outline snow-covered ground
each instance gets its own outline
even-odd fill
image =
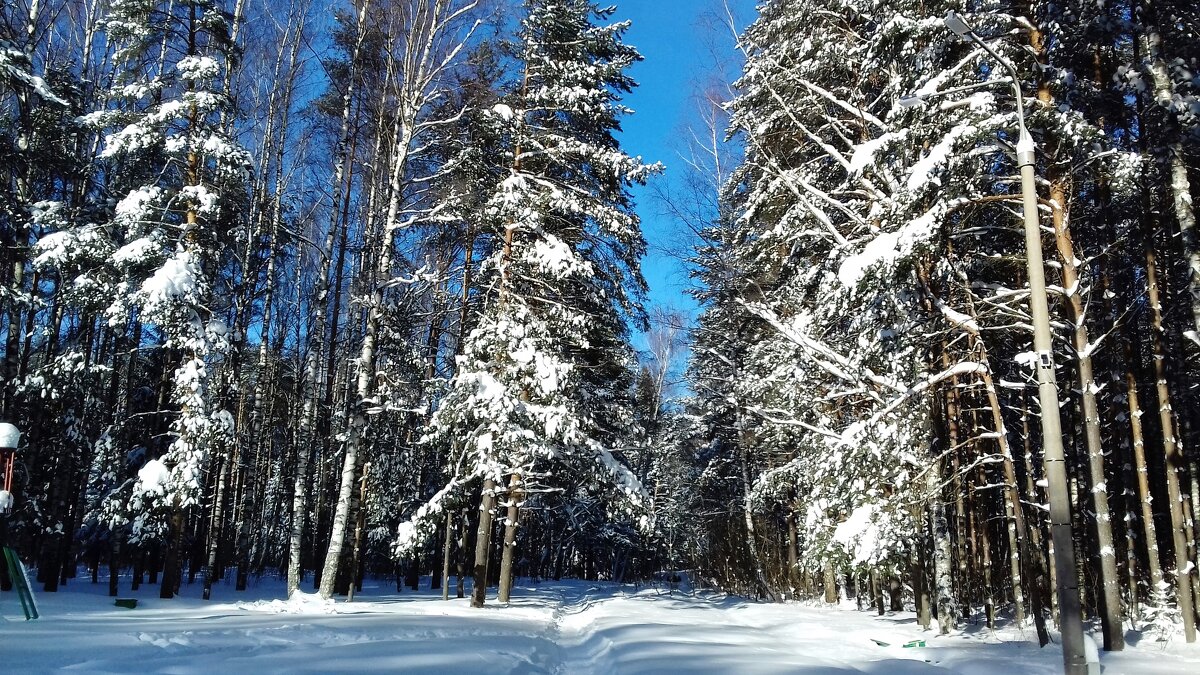
[[[114,607],[103,585],[76,582],[57,594],[39,594],[42,620],[23,622],[13,593],[0,593],[0,673],[80,672],[85,673],[256,673],[332,672],[621,674],[628,673],[802,673],[806,675],[959,673],[1012,675],[1061,672],[1058,647],[1038,648],[1031,631],[971,629],[945,638],[921,631],[910,613],[881,617],[847,608],[760,604],[723,596],[668,593],[665,589],[574,582],[519,585],[512,605],[471,609],[464,600],[441,601],[438,592],[394,593],[385,583],[367,587],[354,603],[325,603],[311,595],[283,602],[281,584],[265,581],[241,595],[225,585],[214,588],[215,601],[200,601],[198,585],[185,588],[184,597],[161,602],[155,585],[122,597],[139,597],[139,606],[132,610]],[[1134,645],[1127,652],[1103,656],[1104,673],[1200,674],[1200,648],[1175,641],[1166,646],[1130,633]],[[903,648],[904,642],[926,639],[925,648]]]

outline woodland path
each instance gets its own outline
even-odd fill
[[[464,600],[441,601],[436,591],[394,594],[385,586],[368,586],[354,603],[325,604],[310,595],[291,602],[278,601],[283,586],[266,581],[242,595],[219,585],[210,604],[198,599],[199,588],[185,587],[184,597],[160,602],[155,585],[141,589],[137,610],[116,609],[100,585],[76,582],[59,593],[39,595],[44,619],[23,623],[13,594],[0,594],[0,671],[16,673],[199,673],[220,675],[311,672],[368,673],[544,673],[548,675],[651,673],[800,673],[805,675],[967,673],[1059,673],[1057,649],[1038,649],[1030,632],[972,630],[939,639],[921,631],[910,613],[876,617],[872,613],[794,604],[768,605],[715,595],[691,595],[629,586],[567,582],[518,585],[511,606],[472,610]],[[1200,673],[1200,650],[1177,641],[1165,648],[1150,642],[1104,660],[1105,673]],[[925,639],[927,647],[906,649],[900,646],[915,639]]]

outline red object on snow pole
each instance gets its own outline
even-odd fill
[[[14,425],[7,423],[0,423],[0,515],[4,514],[12,508],[13,502],[13,477],[16,458],[16,452],[20,437],[20,432]]]
[[[2,485],[2,489],[7,492],[11,493],[12,485],[13,473],[15,462],[16,452],[15,448],[0,448],[0,473],[3,477]]]

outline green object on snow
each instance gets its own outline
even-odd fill
[[[927,646],[925,640],[915,640],[907,643],[903,645],[903,648],[918,648]]]
[[[3,551],[4,561],[7,565],[10,579],[18,596],[22,609],[27,621],[39,618],[39,613],[29,583],[27,574],[24,566],[13,549],[4,546]]]
[[[135,609],[138,603],[138,599],[134,598],[119,598],[114,601],[115,606],[121,607],[129,609]]]
[[[889,643],[878,640],[871,638],[871,641],[878,645],[882,647],[887,647],[891,645]]]

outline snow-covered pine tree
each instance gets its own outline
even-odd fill
[[[823,566],[843,548],[851,560],[876,563],[906,558],[919,533],[902,501],[921,494],[931,507],[942,629],[954,626],[954,607],[940,494],[927,492],[943,482],[938,452],[929,446],[928,394],[936,384],[980,370],[972,360],[943,367],[920,336],[922,323],[931,320],[916,283],[942,212],[930,207],[930,172],[938,169],[955,134],[910,169],[909,149],[939,142],[925,120],[910,120],[905,131],[893,131],[886,119],[900,96],[917,90],[922,73],[939,74],[948,64],[936,21],[920,18],[925,9],[890,5],[884,18],[856,2],[768,2],[743,40],[749,61],[732,108],[734,126],[746,136],[747,160],[734,186],[743,193],[738,256],[755,286],[738,300],[774,330],[762,331],[747,358],[747,377],[738,383],[744,408],[765,417],[761,454],[801,452],[760,480],[759,498],[792,493],[771,484],[802,471],[807,551],[798,556]],[[875,170],[876,153],[886,145],[886,162],[901,164],[901,171]],[[817,25],[828,30],[798,31],[796,27]],[[963,121],[956,134],[976,128]],[[913,44],[928,45],[914,53]]]
[[[172,598],[178,583],[184,512],[199,503],[210,456],[219,445],[232,442],[233,416],[213,404],[210,371],[228,348],[228,331],[211,290],[237,222],[236,206],[244,192],[249,158],[220,121],[230,102],[220,83],[230,54],[228,18],[218,1],[202,0],[162,3],[151,0],[120,0],[112,4],[105,28],[109,41],[116,46],[117,76],[106,107],[87,116],[90,124],[107,131],[101,156],[109,192],[116,202],[105,229],[116,247],[109,261],[118,279],[111,304],[103,311],[112,325],[135,320],[152,326],[171,374],[172,440],[162,457],[151,458],[140,473],[130,504],[134,525],[165,532],[163,520],[170,518],[166,568],[160,595]]]
[[[642,279],[637,264],[645,245],[625,187],[645,179],[655,168],[622,152],[613,135],[627,111],[619,97],[634,85],[626,71],[640,56],[620,40],[628,24],[606,24],[613,11],[586,0],[528,0],[522,25],[519,57],[524,71],[515,91],[491,111],[509,140],[508,167],[489,199],[484,227],[497,243],[482,267],[488,283],[477,325],[468,336],[450,389],[434,415],[428,440],[456,447],[461,458],[451,483],[401,528],[396,548],[403,552],[433,533],[447,499],[475,479],[484,481],[477,544],[474,605],[483,605],[495,496],[504,494],[507,502],[502,599],[507,600],[516,530],[523,503],[533,493],[580,478],[614,484],[624,510],[641,501],[642,486],[614,454],[622,419],[627,419],[632,359],[627,359],[626,319],[637,316]]]
[[[731,254],[748,282],[735,301],[773,329],[745,335],[744,377],[734,383],[737,407],[763,418],[752,452],[764,458],[799,451],[791,462],[763,475],[756,490],[760,510],[791,498],[790,482],[811,502],[801,537],[819,562],[845,549],[852,558],[906,560],[925,545],[903,504],[917,497],[928,504],[939,612],[945,630],[951,628],[966,569],[962,529],[948,527],[947,516],[964,523],[981,502],[963,505],[962,486],[988,480],[1003,486],[997,515],[1006,520],[1012,594],[1019,618],[1031,565],[1023,509],[1003,397],[996,387],[997,373],[1019,380],[1008,360],[1027,337],[1016,333],[988,344],[979,327],[983,310],[994,331],[1010,331],[1015,308],[1011,273],[995,259],[1022,253],[1019,238],[998,238],[995,233],[1017,229],[1011,211],[1015,112],[988,54],[948,34],[939,14],[960,4],[832,2],[766,2],[742,41],[749,60],[732,111],[735,129],[745,136],[747,161],[728,191],[740,211]],[[1075,181],[1050,200],[1090,214],[1097,184],[1114,193],[1130,189],[1129,155],[1108,150],[1102,124],[1084,118],[1080,74],[1065,57],[1039,79],[1018,40],[990,37],[1021,31],[1034,43],[1041,33],[1010,4],[994,1],[967,18],[1049,93],[1031,121],[1048,155],[1043,176],[1072,165]],[[1091,435],[1096,427],[1088,360],[1092,351],[1082,310],[1089,280],[1072,248],[1065,206],[1054,218],[1064,265],[1063,294],[1073,303],[1084,425]],[[1091,443],[1090,462],[1099,546],[1097,569],[1110,580],[1112,551],[1104,493],[1106,470],[1097,443]],[[909,108],[896,103],[907,94],[931,94],[963,84],[980,88]],[[992,442],[999,461],[980,471],[966,470]],[[979,397],[988,415],[967,414],[958,399]],[[1064,31],[1069,11],[1059,8],[1046,21],[1052,31]],[[988,443],[965,445],[963,429]],[[941,506],[948,492],[957,493],[948,514]],[[871,536],[847,538],[855,530]]]
[[[735,206],[733,265],[740,283],[731,301],[758,325],[742,332],[747,352],[733,374],[731,397],[743,430],[750,415],[757,430],[751,435],[742,434],[747,532],[753,558],[755,512],[782,509],[784,519],[805,513],[801,561],[826,578],[826,599],[836,601],[830,555],[834,555],[835,525],[861,512],[859,520],[897,519],[890,532],[912,532],[908,512],[887,509],[884,485],[910,485],[922,451],[920,406],[902,395],[920,370],[919,351],[903,342],[903,322],[914,306],[903,285],[888,285],[875,300],[858,305],[837,279],[837,265],[857,233],[869,231],[873,204],[888,200],[879,185],[852,172],[849,157],[856,142],[884,125],[870,108],[878,105],[883,78],[867,82],[856,64],[869,56],[877,25],[856,3],[777,2],[761,5],[759,18],[742,38],[748,61],[731,108],[732,127],[742,135],[747,159],[728,186],[726,200]],[[888,544],[876,536],[872,543],[902,554],[904,539]],[[779,467],[761,477],[756,488],[751,482],[768,465]],[[802,495],[804,503],[791,503],[792,495]],[[864,559],[879,560],[873,550]]]
[[[30,283],[31,243],[34,236],[53,229],[68,217],[62,194],[55,191],[55,165],[65,159],[58,150],[67,142],[55,135],[70,136],[70,124],[61,124],[61,117],[69,118],[68,101],[53,92],[46,80],[35,72],[33,57],[36,46],[29,39],[38,20],[37,9],[31,10],[23,26],[15,7],[10,23],[0,30],[0,230],[4,251],[0,263],[5,269],[5,284],[0,287],[0,308],[6,320],[3,365],[0,374],[0,415],[15,419],[15,396],[22,377],[22,335],[38,313],[38,290]],[[47,106],[58,110],[54,113],[49,112]],[[15,34],[8,34],[9,25]]]
[[[105,369],[90,358],[88,338],[96,334],[91,326],[69,337],[56,334],[66,317],[60,297],[75,290],[60,277],[45,273],[38,261],[41,254],[40,241],[72,227],[79,214],[79,196],[87,159],[75,146],[80,133],[75,117],[80,99],[79,83],[66,70],[53,66],[35,37],[46,20],[45,8],[36,4],[7,10],[0,26],[0,240],[4,243],[0,263],[5,278],[0,290],[0,309],[3,313],[3,364],[0,368],[0,415],[28,430],[23,439],[44,461],[33,467],[30,483],[39,486],[23,495],[14,528],[31,537],[44,590],[55,591],[71,564],[67,561],[75,523],[69,495],[76,489],[76,473],[86,461],[88,440],[97,424],[98,384],[107,380]]]

